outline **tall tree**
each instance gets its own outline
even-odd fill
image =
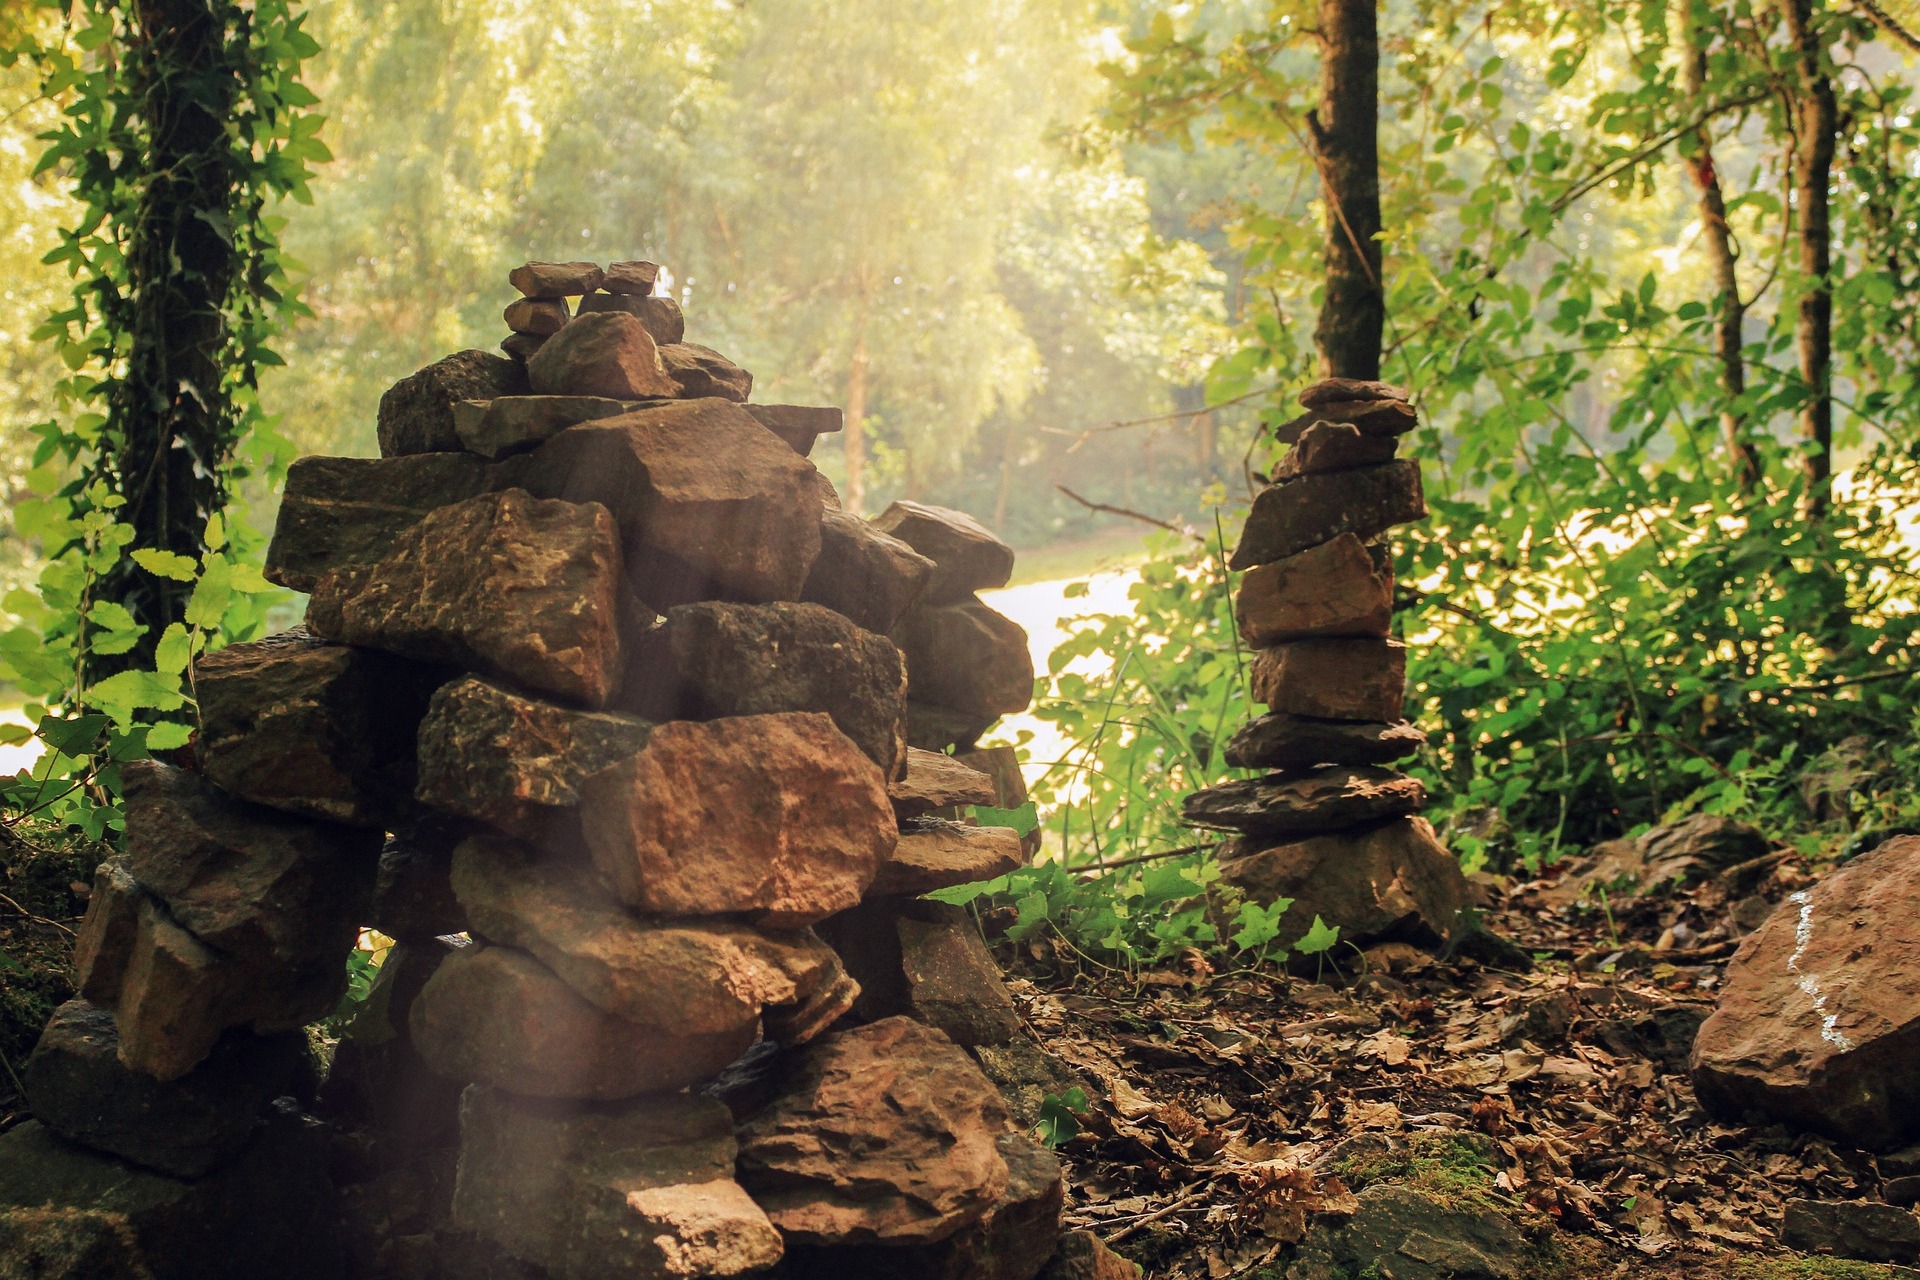
[[[1833,303],[1830,189],[1835,154],[1838,107],[1813,0],[1781,0],[1795,71],[1794,179],[1801,281],[1796,330],[1800,372],[1806,397],[1798,417],[1809,516],[1824,517],[1831,503],[1833,455],[1832,344]]]
[[[1319,0],[1319,20],[1322,55],[1319,108],[1308,115],[1326,208],[1325,298],[1314,336],[1326,376],[1371,379],[1379,378],[1385,307],[1379,237],[1382,227],[1378,149],[1379,90],[1378,83],[1379,49],[1376,0]]]

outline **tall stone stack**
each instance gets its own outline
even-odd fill
[[[1291,944],[1320,916],[1358,946],[1396,940],[1434,948],[1450,940],[1467,897],[1459,865],[1418,812],[1427,798],[1419,781],[1386,767],[1413,754],[1426,740],[1404,717],[1406,649],[1392,634],[1394,579],[1388,530],[1426,516],[1418,465],[1396,457],[1398,441],[1418,424],[1405,391],[1385,383],[1335,379],[1317,383],[1300,396],[1306,412],[1280,429],[1278,438],[1291,446],[1268,487],[1257,496],[1229,567],[1244,573],[1235,599],[1241,639],[1252,649],[1251,692],[1269,711],[1242,727],[1226,748],[1227,761],[1236,768],[1266,770],[1260,777],[1223,783],[1187,797],[1184,814],[1196,826],[1235,833],[1221,852],[1221,878],[1260,902],[1294,898],[1279,941]]]
[[[845,512],[807,455],[838,410],[747,403],[752,376],[715,351],[691,344],[652,264],[530,264],[513,272],[507,356],[461,351],[400,382],[379,405],[380,459],[306,458],[291,469],[267,576],[312,597],[302,628],[210,655],[194,673],[202,724],[190,755],[126,770],[126,854],[101,868],[76,953],[82,997],[58,1012],[24,1072],[36,1121],[1,1138],[0,1240],[53,1255],[61,1245],[33,1212],[79,1222],[157,1276],[533,1277],[911,1276],[1031,1280],[1055,1249],[1063,1192],[1058,1162],[1012,1126],[1005,1102],[966,1049],[1007,1041],[1019,1026],[991,958],[964,918],[919,895],[1005,873],[1028,856],[1016,832],[965,822],[968,806],[1018,803],[1011,784],[945,753],[1027,703],[1033,677],[1024,634],[975,595],[1008,581],[1012,551],[961,513],[902,502],[871,523]],[[363,926],[396,940],[316,1095],[300,1029],[335,1010]],[[326,1178],[348,1134],[347,1231],[333,1232]],[[126,1183],[163,1208],[129,1213],[105,1190]]]

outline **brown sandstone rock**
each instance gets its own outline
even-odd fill
[[[477,819],[534,842],[565,832],[580,802],[586,779],[637,754],[647,743],[654,728],[633,716],[577,711],[523,697],[471,676],[446,685],[435,694],[419,731],[418,800],[444,811]]]
[[[488,401],[464,401],[455,407],[456,431],[466,450],[491,459],[536,446],[567,428],[585,422],[618,416],[640,406],[635,402],[604,398],[599,396],[506,396]]]
[[[782,1095],[740,1127],[739,1178],[790,1243],[809,1245],[872,1244],[909,1245],[939,1242],[984,1217],[1007,1190],[1010,1175],[997,1143],[1010,1121],[997,1092],[966,1054],[940,1033],[902,1018],[893,1018],[821,1038],[804,1051]]]
[[[934,570],[933,562],[896,539],[879,531],[863,518],[830,508],[822,513],[820,550],[801,592],[802,599],[834,609],[868,631],[883,635],[891,632],[908,609],[919,600]]]
[[[800,711],[824,712],[890,777],[897,776],[904,761],[905,665],[898,650],[885,638],[863,630],[838,613],[820,605],[782,602],[760,605],[707,602],[670,608],[661,623],[635,644],[618,705],[652,721],[687,720]]]
[[[263,641],[230,645],[197,661],[194,682],[201,720],[194,750],[202,775],[232,795],[280,810],[349,825],[384,827],[402,820],[412,811],[414,741],[435,682],[434,675],[388,655],[322,641],[301,626]]]
[[[1453,855],[1441,845],[1425,818],[1407,817],[1369,828],[1265,845],[1245,838],[1229,842],[1221,851],[1221,881],[1240,887],[1253,902],[1268,903],[1283,897],[1295,900],[1281,920],[1279,944],[1289,946],[1307,932],[1316,916],[1341,929],[1341,940],[1364,948],[1380,942],[1401,941],[1428,948],[1445,943],[1457,928],[1459,913],[1469,905],[1467,884]]]
[[[1391,401],[1343,402],[1311,409],[1275,429],[1273,434],[1280,442],[1297,445],[1314,426],[1350,426],[1363,438],[1379,441],[1393,441],[1418,427],[1418,414],[1410,405]]]
[[[913,701],[988,720],[1025,710],[1032,702],[1034,671],[1025,631],[1016,623],[975,599],[963,603],[933,607],[921,604],[904,615],[891,634],[906,659],[910,694]]]
[[[1385,769],[1361,766],[1330,768],[1303,774],[1275,773],[1256,779],[1228,781],[1188,796],[1183,805],[1183,816],[1190,825],[1217,830],[1233,830],[1257,837],[1302,835],[1335,830],[1412,814],[1425,804],[1426,790],[1416,779]]]
[[[961,604],[977,591],[1005,587],[1011,576],[1014,563],[1014,550],[966,513],[943,507],[902,500],[894,503],[872,522],[877,529],[901,541],[933,561],[936,566],[923,597],[924,605]]]
[[[509,304],[504,313],[505,322],[511,331],[539,336],[550,336],[560,331],[572,317],[564,298],[521,298]]]
[[[604,507],[534,499],[522,490],[484,495],[434,512],[398,538],[391,554],[372,564],[328,571],[315,586],[308,625],[328,638],[499,676],[591,706],[604,705],[621,673],[618,595],[623,583],[621,551],[613,518]]]
[[[1388,764],[1413,755],[1426,740],[1426,735],[1404,720],[1391,723],[1322,720],[1276,712],[1261,716],[1245,724],[1230,741],[1225,752],[1227,762],[1235,768],[1285,769],[1334,764]]]
[[[1086,1230],[1075,1230],[1062,1236],[1056,1253],[1041,1274],[1041,1280],[1141,1280],[1142,1272],[1138,1265],[1111,1251],[1098,1235]]]
[[[662,362],[659,349],[645,326],[636,317],[618,312],[581,315],[554,335],[527,361],[526,374],[533,393],[544,395],[582,395],[631,400],[675,396],[679,391]]]
[[[1393,436],[1370,436],[1353,423],[1335,422],[1316,417],[1314,421],[1303,427],[1293,445],[1274,472],[1275,481],[1280,481],[1303,475],[1342,471],[1387,463],[1395,457],[1397,441]]]
[[[819,436],[841,431],[845,423],[840,408],[787,405],[748,405],[747,410],[755,419],[778,436],[803,457],[809,456]]]
[[[531,1097],[610,1100],[674,1090],[713,1076],[752,1044],[758,1028],[712,1034],[684,1032],[675,1027],[645,1026],[609,1015],[592,1005],[526,952],[506,947],[471,947],[446,957],[411,1007],[409,1026],[417,1052],[438,1073]]]
[[[290,467],[263,573],[271,582],[308,593],[327,569],[374,562],[387,554],[398,537],[435,509],[469,499],[494,487],[494,474],[483,460],[465,453],[448,452],[379,459],[308,457],[295,461]]]
[[[651,407],[625,416],[564,430],[529,456],[521,482],[536,494],[579,502],[601,502],[612,511],[624,538],[627,570],[642,598],[656,610],[700,599],[721,598],[753,602],[797,598],[820,549],[821,494],[810,484],[814,469],[737,406],[709,399]]]
[[[643,261],[612,262],[606,269],[602,285],[608,292],[616,294],[647,296],[652,294],[656,286],[660,269],[657,264]]]
[[[558,1280],[689,1280],[757,1273],[782,1258],[780,1234],[732,1177],[736,1145],[726,1107],[708,1098],[672,1094],[617,1106],[581,1107],[539,1102],[476,1086],[463,1097],[461,1113],[462,1150],[452,1209],[458,1224],[496,1241],[512,1255],[547,1269]]]
[[[140,925],[140,906],[146,895],[120,857],[101,862],[93,874],[86,913],[76,937],[73,955],[76,988],[81,997],[94,1003],[110,1005],[118,994]]]
[[[805,926],[858,902],[898,838],[881,771],[822,713],[784,713],[665,724],[654,730],[646,749],[605,769],[581,785],[583,826],[594,862],[622,900],[644,912],[672,916],[744,913],[773,929]]]
[[[603,312],[624,312],[633,316],[645,326],[657,345],[663,348],[683,342],[686,326],[684,315],[678,303],[670,298],[628,294],[596,293],[582,297],[578,310],[580,314]]]
[[[996,796],[992,807],[1008,811],[1019,810],[1029,802],[1029,794],[1016,747],[1005,744],[982,748],[974,748],[958,752],[953,757],[962,764],[986,773],[994,780]],[[1037,825],[1021,838],[1023,847],[1030,858],[1040,851],[1041,833]]]
[[[1250,667],[1253,698],[1278,713],[1295,716],[1354,721],[1394,721],[1403,715],[1406,646],[1391,640],[1346,639],[1316,639],[1285,643],[1259,651]]]
[[[606,275],[598,265],[590,262],[577,261],[564,263],[542,262],[529,262],[513,269],[509,274],[510,285],[529,299],[562,298],[590,293],[601,286]]]
[[[456,451],[461,447],[453,423],[453,406],[461,401],[525,394],[528,389],[526,369],[512,359],[481,350],[465,350],[447,357],[401,380],[384,393],[379,404],[377,430],[382,457]]]
[[[1242,570],[1288,557],[1350,532],[1364,542],[1395,526],[1424,519],[1426,512],[1417,463],[1404,459],[1378,466],[1326,474],[1301,476],[1267,488],[1257,495],[1229,567]]]
[[[963,1046],[1001,1045],[1017,1035],[1021,1026],[1003,977],[966,908],[924,899],[876,898],[821,924],[820,933],[839,955],[860,988],[853,1012],[865,1022],[903,1015],[933,1027]]]
[[[1391,401],[1406,402],[1409,398],[1407,388],[1377,380],[1361,380],[1342,378],[1328,378],[1315,383],[1300,394],[1299,403],[1305,408],[1315,408],[1344,403],[1378,401]]]
[[[1010,828],[968,826],[937,819],[919,818],[906,824],[892,853],[883,862],[871,890],[877,896],[912,896],[952,887],[994,879],[1026,864],[1020,836]]]
[[[1729,966],[1717,1007],[1695,1039],[1692,1064],[1696,1093],[1710,1112],[1735,1121],[1753,1113],[1877,1149],[1896,1147],[1920,1134],[1920,908],[1920,837],[1895,837],[1782,903],[1761,928],[1746,938]]]
[[[499,345],[502,351],[524,369],[525,362],[533,356],[546,342],[546,336],[521,333],[510,333]]]
[[[906,777],[889,785],[888,791],[897,818],[906,819],[957,806],[996,805],[998,790],[992,777],[943,753],[908,748]]]
[[[749,399],[753,382],[752,374],[712,349],[698,344],[679,342],[660,347],[659,354],[667,373],[678,386],[680,396],[688,399],[712,397],[743,404]]]
[[[1369,549],[1353,534],[1343,534],[1329,542],[1283,559],[1256,566],[1243,577],[1235,600],[1236,618],[1244,641],[1250,646],[1261,647],[1284,641],[1328,637],[1383,637],[1389,634],[1393,610],[1391,569],[1384,570]]]

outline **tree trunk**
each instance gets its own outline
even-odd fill
[[[864,513],[866,451],[863,430],[868,401],[868,346],[863,305],[849,362],[842,446],[847,485],[842,499],[845,510],[856,515]]]
[[[1797,212],[1799,219],[1799,257],[1804,289],[1798,305],[1797,335],[1800,369],[1808,397],[1799,418],[1807,487],[1804,506],[1809,518],[1824,518],[1831,504],[1832,468],[1831,327],[1832,323],[1831,242],[1829,183],[1835,152],[1838,109],[1833,86],[1826,72],[1820,36],[1813,17],[1814,0],[1782,0],[1787,29],[1794,52],[1798,84],[1795,104],[1799,137],[1794,159]]]
[[[1693,134],[1685,162],[1700,193],[1699,211],[1710,276],[1716,295],[1715,351],[1722,370],[1723,390],[1728,402],[1720,417],[1725,449],[1740,489],[1749,495],[1759,490],[1764,463],[1758,449],[1747,437],[1744,420],[1734,402],[1746,391],[1746,380],[1742,347],[1747,304],[1741,297],[1736,267],[1737,253],[1716,168],[1710,134],[1704,126]],[[1681,72],[1688,109],[1697,110],[1704,106],[1704,88],[1707,66],[1706,38],[1693,19],[1693,0],[1679,0],[1683,41]]]
[[[1325,376],[1365,379],[1379,378],[1385,313],[1379,234],[1382,226],[1378,164],[1378,41],[1376,0],[1320,0],[1319,11],[1323,50],[1320,108],[1309,116],[1322,183],[1327,222],[1325,299],[1314,334]]]

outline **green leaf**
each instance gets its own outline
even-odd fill
[[[1317,913],[1307,934],[1295,943],[1293,948],[1296,953],[1304,955],[1315,955],[1324,953],[1337,944],[1340,936],[1340,928],[1332,926],[1328,926]]]
[[[1090,1105],[1085,1091],[1080,1086],[1073,1086],[1060,1095],[1048,1094],[1043,1098],[1033,1132],[1036,1138],[1049,1148],[1057,1148],[1077,1137],[1082,1130],[1081,1119],[1089,1113]]]
[[[117,673],[87,688],[85,695],[87,701],[105,711],[116,720],[124,722],[131,719],[130,711],[139,708],[153,708],[163,711],[175,710],[186,704],[186,697],[180,690],[178,676],[152,671],[133,670]]]
[[[131,557],[140,567],[157,576],[183,582],[192,582],[198,574],[198,564],[193,558],[173,552],[149,548],[140,548],[131,552]]]
[[[1294,899],[1281,898],[1264,908],[1250,902],[1242,904],[1234,922],[1238,927],[1229,937],[1239,950],[1252,950],[1265,947],[1279,935],[1281,917],[1293,905]]]
[[[176,722],[161,722],[152,726],[147,733],[146,747],[151,751],[169,751],[185,746],[191,738],[193,730],[190,726]]]
[[[1037,802],[1029,801],[1017,808],[1011,809],[1000,809],[987,806],[973,806],[972,813],[981,826],[1011,828],[1024,837],[1037,829],[1039,825]]]
[[[158,671],[166,675],[178,676],[186,670],[193,652],[193,637],[181,622],[171,623],[162,636],[155,650],[155,666]]]

